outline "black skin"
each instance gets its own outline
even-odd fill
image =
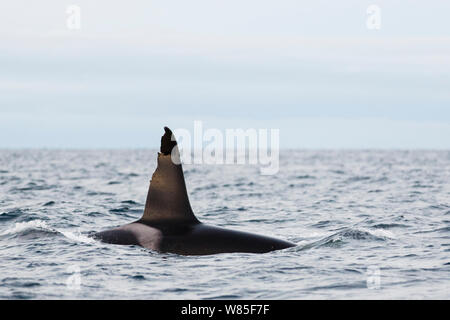
[[[108,243],[130,245],[137,245],[161,252],[167,252],[185,255],[203,255],[223,253],[241,252],[252,253],[265,253],[270,251],[283,249],[296,246],[289,242],[269,237],[240,231],[236,231],[207,225],[200,222],[187,224],[181,223],[170,223],[150,224],[142,223],[142,221],[137,221],[128,225],[115,229],[94,234],[96,238]],[[160,233],[155,232],[156,229]]]
[[[164,127],[165,133],[161,138],[161,145],[160,150],[164,155],[168,155],[170,154],[172,150],[177,144],[176,140],[172,139],[173,135],[172,131],[167,127]]]

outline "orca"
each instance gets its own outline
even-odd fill
[[[170,129],[164,126],[165,132],[161,139],[160,153],[158,151],[157,167],[151,179],[143,215],[139,220],[110,230],[95,233],[93,237],[108,244],[136,245],[163,253],[173,253],[183,255],[204,255],[239,252],[248,253],[265,253],[270,251],[283,249],[296,246],[290,242],[260,235],[208,225],[199,221],[194,214],[190,204],[186,187],[177,143]]]

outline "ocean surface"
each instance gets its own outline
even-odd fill
[[[276,237],[296,243],[296,247],[264,254],[222,254],[206,256],[185,256],[157,253],[140,247],[103,244],[91,238],[90,233],[129,223],[141,217],[151,176],[156,167],[156,150],[151,150],[20,150],[2,150],[0,157],[0,299],[450,299],[450,151],[319,151],[285,150],[281,152],[279,173],[271,176],[262,176],[257,165],[184,165],[184,171],[191,204],[198,218],[204,223]]]

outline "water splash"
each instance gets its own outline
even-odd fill
[[[56,228],[51,227],[45,221],[41,220],[30,220],[32,221],[14,223],[15,225],[4,231],[0,233],[0,236],[19,236],[22,234],[26,234],[28,235],[34,231],[38,233],[53,234],[60,234],[69,239],[76,242],[89,243],[95,243],[96,241],[88,236],[84,235],[80,232],[75,232],[64,230],[60,230]]]

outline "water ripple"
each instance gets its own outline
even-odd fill
[[[299,246],[266,254],[227,254],[199,257],[186,257],[173,254],[162,254],[135,246],[117,246],[100,243],[89,236],[94,232],[134,221],[142,215],[149,181],[156,166],[156,150],[33,150],[15,151],[1,150],[0,155],[0,258],[0,299],[76,299],[80,297],[91,299],[146,299],[150,298],[199,299],[288,299],[309,298],[330,299],[401,298],[447,298],[450,244],[449,225],[450,203],[450,151],[344,151],[330,150],[318,151],[294,150],[280,153],[280,172],[273,176],[261,176],[256,166],[214,166],[184,165],[184,171],[191,204],[199,219],[210,224],[274,236],[295,242]],[[371,290],[366,286],[370,270],[380,270],[381,290]],[[82,280],[80,291],[68,290],[65,283],[78,270]]]

